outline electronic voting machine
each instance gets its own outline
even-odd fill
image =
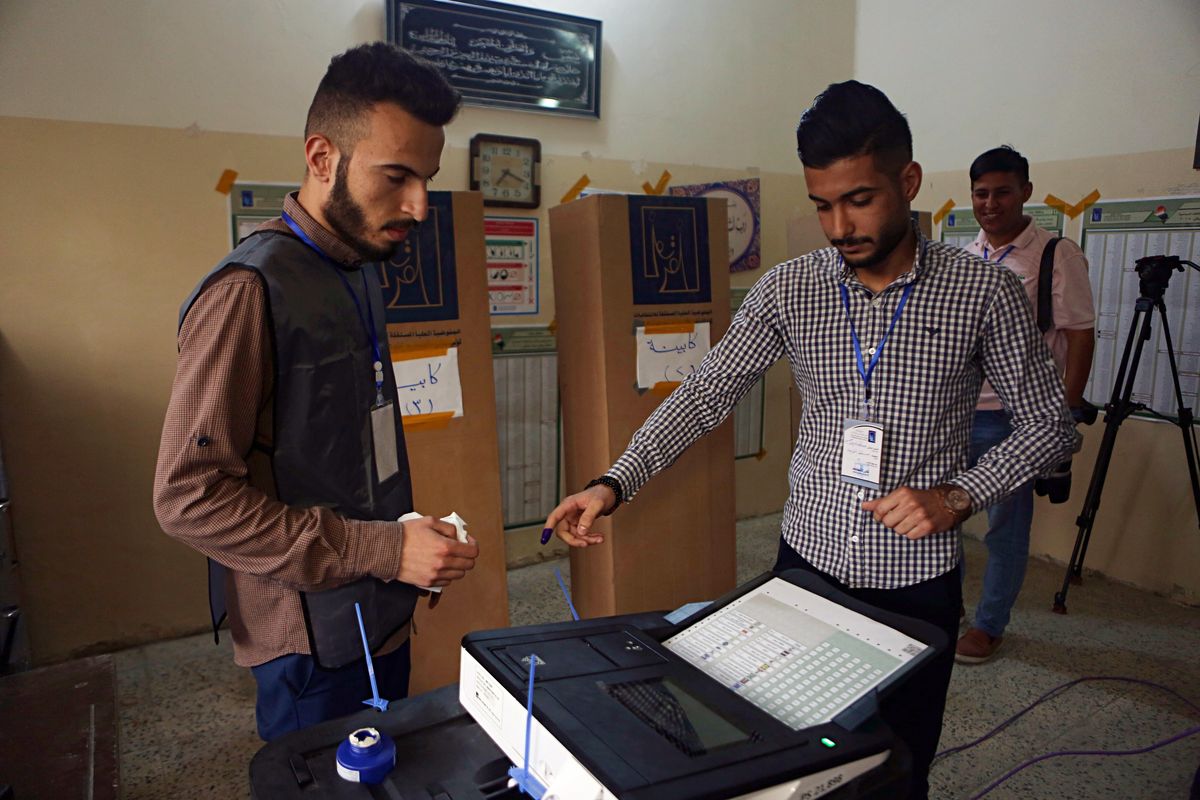
[[[883,765],[898,742],[877,717],[878,699],[948,646],[945,635],[931,624],[884,612],[850,598],[809,573],[793,570],[759,577],[670,628],[652,632],[605,619],[471,633],[464,637],[460,676],[460,703],[518,767],[525,765],[549,800],[652,800],[714,798],[816,798],[843,787]],[[530,660],[536,660],[533,686],[529,687]]]

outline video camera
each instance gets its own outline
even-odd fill
[[[1071,471],[1072,459],[1068,458],[1048,474],[1037,478],[1034,485],[1035,493],[1039,496],[1048,496],[1051,503],[1060,504],[1068,501],[1070,494],[1072,475]],[[1082,406],[1070,408],[1072,416],[1077,424],[1093,425],[1098,415],[1098,408],[1085,400]],[[1083,438],[1077,434],[1076,453]]]

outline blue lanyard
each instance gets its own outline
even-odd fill
[[[1010,244],[994,263],[998,264],[1002,263],[1009,253],[1015,248],[1015,244]],[[982,247],[982,255],[984,259],[988,259],[988,247],[985,243]]]
[[[863,381],[868,414],[870,401],[869,384],[873,371],[880,359],[884,347],[899,319],[910,296],[915,284],[909,283],[904,289],[900,300],[887,330],[875,349],[874,353],[868,362],[864,363],[863,354],[851,314],[848,289],[845,284],[838,284],[850,328],[856,359],[858,372]]]
[[[364,317],[362,305],[357,294],[351,286],[341,267],[318,246],[300,227],[288,213],[282,212],[282,219],[302,242],[318,254],[338,275],[354,303],[359,318],[368,336],[373,350],[376,394],[376,405],[383,405],[383,362],[378,338],[373,318],[373,313],[369,300],[367,304],[367,313]],[[364,274],[363,274],[364,294],[369,294]]]

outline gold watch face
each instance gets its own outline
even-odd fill
[[[957,487],[949,488],[945,493],[945,503],[953,512],[961,512],[969,510],[971,506],[971,499],[968,493],[964,490]]]
[[[480,171],[479,176],[479,188],[485,200],[496,200],[514,202],[528,202],[534,200],[534,148],[515,144],[483,141],[479,146]]]

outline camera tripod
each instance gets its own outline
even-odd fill
[[[1135,304],[1135,310],[1110,400],[1105,407],[1105,430],[1082,511],[1076,521],[1078,532],[1061,590],[1055,595],[1053,609],[1055,613],[1065,614],[1067,593],[1070,585],[1082,583],[1083,565],[1100,501],[1118,431],[1126,418],[1136,411],[1145,410],[1178,426],[1182,434],[1198,522],[1200,526],[1200,482],[1197,471],[1197,449],[1192,410],[1184,402],[1165,306],[1164,297],[1172,272],[1184,270],[1184,263],[1200,271],[1200,265],[1172,256],[1151,256],[1136,260],[1136,270],[1139,275],[1140,295]],[[1153,309],[1158,309],[1173,380],[1179,419],[1172,420],[1130,400],[1144,345],[1150,338]]]

